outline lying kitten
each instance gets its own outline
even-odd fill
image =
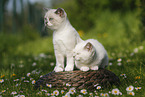
[[[108,56],[106,51],[101,43],[100,43],[96,40],[92,39],[88,39],[88,40],[82,42],[76,45],[75,49],[72,51],[74,51],[73,55],[75,60],[75,64],[77,68],[83,71],[88,71],[89,69],[94,70],[98,70],[99,68],[103,68],[108,65]]]
[[[72,71],[74,69],[73,52],[74,47],[75,49],[76,44],[82,41],[78,33],[77,32],[70,23],[68,19],[67,20],[67,15],[65,11],[63,11],[65,10],[61,8],[55,9],[49,9],[45,8],[46,12],[47,11],[44,17],[44,21],[45,25],[46,26],[52,30],[54,31],[53,34],[53,42],[55,54],[56,60],[56,65],[54,69],[55,72],[59,72],[64,70],[64,60],[66,56],[67,64],[65,68],[65,71]]]

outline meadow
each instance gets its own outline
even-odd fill
[[[121,84],[119,87],[114,86],[108,89],[101,89],[100,85],[93,86],[96,87],[96,91],[91,91],[84,89],[78,91],[73,87],[72,87],[66,83],[68,86],[68,90],[61,90],[53,89],[53,86],[47,84],[46,88],[42,88],[39,90],[34,90],[34,85],[37,80],[44,75],[52,71],[55,65],[55,57],[53,51],[52,36],[41,38],[42,37],[37,37],[32,40],[27,41],[25,35],[18,35],[0,34],[0,38],[1,42],[0,47],[0,54],[1,52],[0,59],[0,97],[48,97],[46,96],[56,97],[56,96],[60,97],[64,96],[65,97],[112,97],[120,96],[118,97],[132,97],[130,96],[139,97],[145,97],[145,84],[144,86],[145,78],[145,50],[144,52],[145,46],[145,40],[141,37],[143,36],[140,29],[141,24],[137,12],[129,12],[125,15],[121,15],[118,11],[113,13],[108,10],[101,12],[97,17],[96,22],[94,27],[87,32],[81,30],[77,31],[84,40],[91,38],[97,39],[103,44],[107,51],[109,56],[110,61],[109,62],[109,67],[105,68],[113,72],[120,78]]]

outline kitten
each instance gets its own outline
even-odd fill
[[[100,68],[105,68],[108,64],[108,56],[106,51],[102,44],[100,43],[96,40],[92,39],[87,39],[89,40],[83,41],[80,43],[78,43],[73,51],[74,52],[73,55],[75,62],[76,67],[81,70],[84,71],[88,71],[89,69],[94,70],[98,70]]]
[[[47,11],[44,17],[44,21],[45,25],[46,26],[50,29],[54,31],[53,34],[53,41],[54,49],[56,60],[56,65],[54,69],[55,72],[59,72],[64,70],[64,62],[65,56],[67,61],[66,64],[67,62],[65,69],[65,71],[72,71],[74,69],[73,52],[74,47],[75,49],[76,44],[77,44],[82,41],[82,40],[79,35],[75,29],[70,23],[67,17],[67,15],[65,11],[63,11],[65,10],[61,8],[55,9],[49,9],[45,8],[46,12]]]

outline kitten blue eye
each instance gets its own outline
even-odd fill
[[[49,21],[53,20],[53,18],[49,18]]]

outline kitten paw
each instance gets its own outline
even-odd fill
[[[89,69],[89,67],[83,66],[85,67],[81,67],[80,70],[83,71],[88,71]]]
[[[65,71],[73,71],[73,68],[69,66],[66,66]]]
[[[91,70],[98,70],[100,68],[97,66],[93,66],[92,65]]]
[[[63,71],[63,68],[61,67],[56,66],[54,69],[55,72],[59,72]]]

